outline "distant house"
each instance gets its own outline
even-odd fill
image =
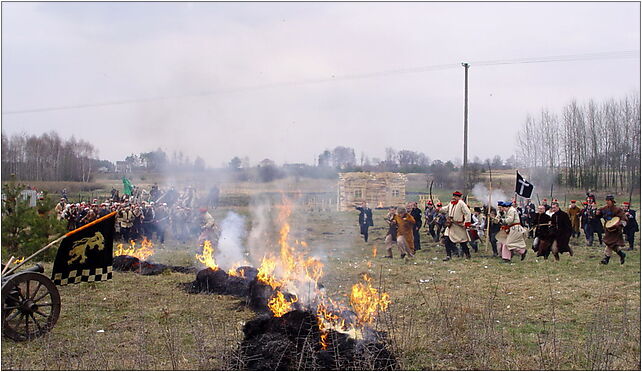
[[[304,169],[308,166],[306,164],[302,163],[286,163],[288,164],[283,164],[283,168],[286,169],[290,169],[297,170]]]
[[[130,162],[126,161],[116,161],[115,170],[116,173],[131,173],[132,171],[132,165]]]
[[[371,208],[382,208],[401,205],[405,203],[406,191],[406,176],[400,173],[384,172],[352,172],[348,173],[339,173],[337,209],[343,211],[354,209],[354,203],[359,203],[365,200]]]

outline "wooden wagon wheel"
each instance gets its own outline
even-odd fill
[[[16,341],[23,341],[42,336],[54,327],[59,316],[61,304],[58,290],[54,283],[47,277],[41,274],[32,272],[23,272],[12,276],[2,285],[1,295],[2,305],[2,331],[4,335]]]

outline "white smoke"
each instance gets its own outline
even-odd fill
[[[233,265],[241,265],[244,261],[244,251],[242,238],[245,234],[245,218],[230,210],[220,225],[221,233],[215,255],[215,259],[217,263],[221,268],[226,269],[232,268]]]
[[[480,201],[485,205],[488,204],[489,198],[489,191],[487,187],[482,183],[476,183],[472,190],[472,193],[475,198]],[[500,189],[493,189],[490,196],[491,202],[491,206],[495,207],[498,201],[508,201],[512,200]]]
[[[251,211],[252,215],[252,226],[248,238],[248,245],[251,263],[258,267],[260,264],[262,259],[268,251],[267,243],[270,241],[271,215],[271,206],[269,202],[265,200],[260,200],[253,198]]]

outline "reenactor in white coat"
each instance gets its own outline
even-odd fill
[[[527,231],[521,224],[519,214],[511,202],[505,202],[501,208],[500,214],[498,217],[505,239],[502,245],[501,255],[503,260],[506,262],[510,262],[514,253],[517,253],[521,255],[521,260],[524,260],[527,251],[526,248],[526,241]]]
[[[471,257],[467,243],[469,239],[467,232],[467,228],[471,226],[471,211],[461,198],[462,193],[458,191],[454,191],[451,202],[441,208],[440,213],[446,214],[446,228],[444,234],[444,241],[446,249],[446,257],[443,261],[449,261],[452,257],[452,253],[457,249],[455,244],[459,244],[463,253],[468,259]]]

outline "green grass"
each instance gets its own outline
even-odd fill
[[[444,250],[435,243],[428,243],[422,231],[423,248],[412,261],[401,260],[395,247],[393,259],[384,259],[384,211],[375,210],[370,242],[365,244],[358,234],[357,212],[311,212],[301,208],[292,215],[292,239],[304,239],[312,250],[325,258],[323,283],[331,297],[346,301],[349,290],[363,272],[369,272],[390,295],[392,304],[388,312],[380,317],[379,328],[390,332],[391,346],[398,351],[403,369],[640,369],[640,250],[627,252],[627,264],[600,265],[603,247],[585,247],[582,240],[572,240],[576,256],[562,255],[561,261],[536,259],[530,250],[525,261],[506,264],[491,256],[484,246],[471,260],[457,259],[443,263]],[[224,369],[230,367],[230,353],[242,338],[241,325],[255,316],[236,297],[185,293],[178,285],[194,280],[194,275],[174,273],[151,277],[128,273],[115,273],[111,282],[60,287],[63,311],[56,327],[44,337],[23,343],[2,339],[2,369],[155,369]],[[195,245],[178,243],[169,240],[153,258],[158,262],[183,265],[194,264]],[[236,212],[250,217],[249,208],[234,208]],[[216,218],[220,220],[228,209],[216,210]],[[373,257],[373,246],[377,246],[377,257]]]

